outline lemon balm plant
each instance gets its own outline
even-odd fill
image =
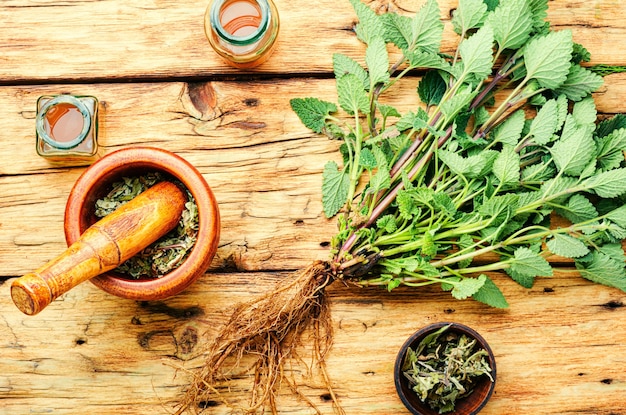
[[[524,287],[531,287],[536,277],[551,276],[555,269],[545,258],[553,254],[572,258],[578,273],[589,280],[626,290],[626,278],[621,241],[626,237],[626,171],[623,152],[626,148],[626,117],[619,116],[599,123],[592,94],[602,83],[602,78],[580,64],[590,57],[585,48],[573,42],[570,30],[553,31],[546,19],[547,0],[460,0],[451,22],[460,40],[450,56],[439,51],[444,26],[436,0],[428,0],[412,18],[394,13],[377,14],[358,0],[350,0],[359,20],[354,32],[366,46],[364,65],[342,53],[333,55],[338,104],[312,97],[291,99],[291,106],[307,128],[341,142],[342,165],[329,161],[323,170],[322,199],[325,215],[337,218],[338,232],[332,239],[330,260],[313,264],[265,296],[238,307],[208,350],[206,363],[190,387],[181,410],[220,396],[216,385],[241,375],[225,363],[239,360],[246,351],[255,356],[250,412],[267,405],[276,412],[274,395],[280,382],[292,382],[284,377],[280,368],[293,353],[303,330],[313,329],[315,355],[324,374],[324,357],[333,342],[325,288],[337,279],[360,286],[383,286],[390,291],[401,285],[416,287],[436,284],[459,300],[471,298],[494,307],[508,307],[505,297],[486,273],[501,270]],[[422,105],[405,114],[379,100],[391,88],[403,88],[402,78],[415,71],[422,75],[417,90]],[[559,228],[551,227],[550,217],[555,212],[570,222]],[[399,61],[389,61],[391,47],[402,52]],[[474,262],[474,258],[489,254],[490,263]],[[324,375],[331,397],[335,398],[328,377]]]

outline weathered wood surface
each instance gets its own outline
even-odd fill
[[[288,107],[290,97],[314,96],[334,101],[336,93],[330,76],[332,52],[342,52],[361,60],[363,49],[351,31],[355,18],[348,2],[276,0],[281,14],[281,39],[274,56],[250,78],[220,63],[205,41],[202,22],[206,2],[151,0],[130,3],[116,0],[92,1],[7,0],[0,2],[0,248],[0,414],[51,413],[168,414],[188,379],[185,370],[200,365],[201,341],[212,336],[232,305],[267,290],[290,271],[327,257],[327,243],[336,226],[322,215],[320,190],[321,172],[327,159],[337,158],[336,143],[310,133]],[[626,293],[596,285],[569,273],[558,273],[554,278],[539,279],[532,290],[523,289],[502,275],[493,275],[512,305],[508,310],[494,310],[477,303],[454,301],[436,288],[417,291],[401,288],[390,294],[376,288],[359,290],[336,285],[330,288],[336,339],[327,364],[337,392],[348,414],[407,414],[395,393],[391,371],[397,350],[409,335],[429,322],[451,320],[474,326],[492,344],[499,368],[495,395],[482,414],[569,414],[626,415]],[[62,92],[93,94],[101,100],[100,139],[104,153],[129,145],[154,145],[176,152],[198,167],[212,187],[221,208],[222,232],[219,251],[208,273],[184,294],[162,302],[134,302],[111,297],[89,284],[81,284],[33,318],[22,315],[10,301],[9,288],[12,279],[40,266],[64,250],[63,209],[71,186],[84,168],[53,167],[36,155],[34,147],[35,101],[41,95]],[[579,1],[551,0],[549,18],[556,27],[574,29],[574,39],[590,49],[594,63],[626,64],[626,3],[615,0]],[[595,97],[601,114],[626,112],[626,75],[611,75]],[[302,368],[294,368],[294,376],[306,385],[305,394],[325,415],[333,412],[318,378],[301,378]],[[408,86],[390,96],[393,104],[404,109],[416,106],[415,79],[407,79]],[[422,0],[371,1],[372,7],[410,13],[423,4]],[[281,413],[305,414],[314,413],[297,400],[281,397]],[[457,1],[441,0],[444,19]],[[455,42],[448,25],[444,47],[450,49]],[[206,413],[229,413],[218,404]]]
[[[43,81],[92,80],[155,79],[216,76],[241,73],[224,65],[211,50],[204,33],[204,14],[208,1],[148,0],[129,2],[118,0],[53,1],[49,0],[3,0],[0,4],[0,18],[3,28],[0,32],[0,82],[26,83]],[[354,13],[348,1],[320,0],[275,0],[282,21],[279,43],[274,56],[256,73],[329,73],[331,66],[331,52],[342,52],[361,59],[363,47],[354,37],[351,29],[355,21]],[[574,40],[584,44],[592,53],[593,63],[626,64],[626,55],[619,50],[626,42],[626,29],[621,21],[626,13],[626,3],[618,0],[550,0],[549,17],[555,28],[575,28]],[[374,9],[395,11],[406,14],[415,13],[425,1],[421,0],[375,0],[367,2]],[[458,2],[454,0],[440,0],[441,16],[447,20]],[[457,40],[449,26],[443,48],[449,52]]]

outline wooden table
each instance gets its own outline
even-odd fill
[[[202,31],[206,1],[150,0],[133,1],[111,0],[91,1],[5,0],[0,3],[0,259],[0,414],[169,414],[189,379],[185,370],[200,365],[200,343],[214,335],[231,305],[270,289],[275,282],[315,260],[328,258],[327,244],[335,229],[334,222],[323,217],[320,192],[321,174],[325,161],[338,158],[337,143],[307,131],[289,107],[289,98],[313,96],[336,102],[330,56],[337,51],[361,60],[365,50],[351,31],[356,18],[348,1],[276,0],[282,22],[279,47],[267,64],[246,73],[224,65],[211,50]],[[501,274],[493,276],[512,305],[506,310],[496,310],[472,301],[456,301],[438,289],[359,290],[336,284],[329,289],[336,338],[327,365],[340,401],[348,414],[407,414],[394,390],[392,368],[397,351],[407,337],[427,323],[451,320],[473,326],[489,341],[496,355],[499,375],[495,393],[483,414],[626,414],[626,294],[567,274],[541,279],[528,291]],[[64,250],[63,213],[69,190],[85,167],[61,168],[52,166],[35,153],[35,107],[38,96],[59,93],[92,94],[101,99],[100,142],[106,152],[138,144],[157,146],[181,155],[197,167],[211,185],[222,211],[222,232],[219,250],[208,272],[185,293],[162,302],[135,302],[110,296],[89,283],[81,284],[33,318],[20,314],[8,295],[11,280],[44,264]],[[548,17],[556,28],[573,28],[575,38],[592,52],[592,63],[626,65],[626,3],[615,0],[551,0]],[[606,76],[604,87],[595,96],[600,113],[626,112],[626,75]],[[304,394],[327,415],[333,411],[319,380],[302,378]],[[369,1],[374,9],[415,13],[423,0]],[[415,79],[391,98],[403,109],[416,104]],[[302,402],[285,394],[278,403],[282,413],[313,413]],[[442,17],[448,18],[457,1],[441,0]],[[448,24],[444,47],[450,48],[455,39]],[[207,413],[228,413],[221,405],[210,408]]]

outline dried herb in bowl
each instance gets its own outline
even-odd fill
[[[173,230],[116,268],[115,271],[126,275],[134,279],[147,278],[159,278],[181,265],[191,251],[197,239],[198,227],[198,210],[193,196],[187,191],[188,202],[186,204],[179,223]],[[100,217],[107,216],[125,203],[131,200],[150,187],[161,181],[165,180],[164,176],[157,172],[135,177],[125,177],[112,185],[112,190],[104,197],[96,201],[96,207],[95,216]]]
[[[486,376],[493,382],[491,374],[492,370],[488,362],[488,352],[477,344],[477,340],[465,334],[449,330],[450,325],[446,325],[422,339],[415,349],[407,348],[402,369],[403,374],[408,380],[413,391],[418,395],[419,399],[441,414],[453,411],[457,400],[465,397],[472,393],[474,387],[479,378]]]

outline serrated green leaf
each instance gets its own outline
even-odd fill
[[[504,146],[502,150],[494,162],[493,167],[493,173],[502,185],[513,185],[518,183],[520,179],[520,159],[519,154],[515,152],[511,146]]]
[[[512,114],[501,124],[497,127],[492,134],[492,141],[498,142],[512,146],[516,146],[521,136],[525,123],[525,115],[523,110],[518,110]]]
[[[606,219],[607,219],[623,228],[626,228],[626,205],[623,205],[611,211],[605,215]]]
[[[552,268],[547,260],[537,253],[534,252],[530,249],[525,247],[521,247],[516,249],[514,254],[514,258],[510,260],[511,266],[511,270],[518,275],[531,277],[542,276],[552,276],[553,272]]]
[[[497,286],[490,278],[486,277],[483,285],[477,292],[472,295],[472,298],[477,301],[481,302],[495,308],[507,308],[509,305],[500,289]]]
[[[546,243],[548,248],[554,254],[569,258],[578,258],[588,254],[589,250],[585,244],[580,240],[568,235],[558,233]]]
[[[398,205],[398,210],[400,218],[410,220],[416,215],[418,215],[422,212],[420,208],[413,197],[410,191],[400,190],[396,197],[396,201]]]
[[[417,88],[418,94],[422,102],[427,105],[438,105],[446,92],[447,86],[445,81],[437,71],[428,71],[420,81]]]
[[[338,111],[336,105],[332,103],[320,100],[316,98],[294,98],[290,100],[291,109],[295,112],[306,127],[317,133],[321,133],[325,125],[326,119],[330,113]]]
[[[344,75],[348,74],[352,74],[358,77],[362,82],[364,89],[368,89],[370,86],[369,75],[367,71],[357,62],[353,59],[343,54],[335,53],[333,56],[333,69],[336,80]]]
[[[368,191],[376,194],[381,191],[390,188],[390,175],[388,169],[379,166],[378,170],[370,180],[369,183],[369,187]]]
[[[510,268],[504,270],[514,281],[520,285],[525,288],[532,288],[535,280],[535,276],[531,275],[521,274],[515,271]]]
[[[501,51],[508,49],[517,49],[523,46],[528,39],[533,28],[533,18],[527,0],[501,0],[499,6],[487,17],[487,23],[493,28],[495,41],[497,42]]]
[[[357,38],[367,44],[373,39],[381,36],[384,32],[385,28],[382,19],[369,7],[360,0],[350,0],[359,21],[355,28]]]
[[[463,278],[458,282],[454,284],[451,293],[454,298],[461,300],[465,299],[477,293],[483,286],[487,278],[483,273],[476,278]]]
[[[582,185],[585,189],[594,191],[599,196],[605,198],[611,198],[620,196],[626,193],[626,168],[620,168],[598,174],[583,181]]]
[[[527,79],[535,79],[542,87],[550,89],[556,89],[562,85],[565,81],[570,68],[570,62],[573,46],[572,36],[571,32],[567,30],[551,32],[544,36],[535,37],[525,46],[524,57],[524,62],[527,74]]]
[[[378,84],[385,84],[390,80],[389,69],[389,63],[388,54],[384,40],[380,37],[372,38],[366,50],[366,55],[365,60],[368,68],[370,80],[370,89],[371,89]]]
[[[580,194],[576,194],[570,197],[564,208],[556,210],[558,213],[573,223],[578,223],[588,221],[598,217],[598,213],[594,205],[584,196]]]
[[[595,127],[595,123],[597,120],[597,111],[593,97],[588,97],[574,104],[572,112],[572,115],[578,126],[585,126],[587,125]]]
[[[369,171],[374,169],[378,166],[375,156],[369,148],[363,148],[360,153],[359,164],[360,166]]]
[[[494,218],[491,225],[498,226],[510,218],[519,204],[519,195],[511,193],[507,193],[500,196],[495,196],[484,202],[478,210],[479,214],[485,218]]]
[[[444,101],[441,105],[441,111],[448,120],[452,120],[462,111],[470,105],[471,101],[476,94],[469,88],[462,88],[451,98]]]
[[[566,139],[559,140],[550,150],[555,163],[558,169],[566,174],[574,176],[579,176],[595,155],[595,144],[591,135],[585,128],[579,128]]]
[[[611,258],[619,263],[626,263],[626,254],[623,247],[621,243],[613,243],[611,244],[606,244],[598,248],[599,252],[609,256]]]
[[[470,30],[481,26],[485,19],[487,11],[487,5],[481,0],[459,0],[458,7],[453,12],[451,21],[454,29],[457,34],[462,35],[466,33]]]
[[[473,238],[468,234],[462,234],[457,243],[459,251],[464,251],[462,250],[469,249],[474,243]],[[472,257],[466,259],[459,262],[458,265],[459,268],[466,268],[472,263],[473,259]]]
[[[404,49],[403,53],[409,62],[409,64],[412,68],[429,69],[438,69],[450,73],[452,69],[451,65],[443,58],[436,53],[428,52],[417,50],[413,51]]]
[[[400,49],[407,49],[412,39],[412,23],[411,18],[403,15],[400,15],[394,12],[391,12],[380,15],[385,29],[385,41],[394,44]]]
[[[394,107],[387,105],[382,104],[378,104],[377,107],[381,114],[384,118],[391,117],[401,117],[401,115],[398,110]]]
[[[463,65],[463,72],[464,76],[473,75],[479,79],[483,79],[491,74],[493,61],[493,51],[492,46],[494,42],[494,36],[493,29],[489,26],[482,26],[475,34],[464,40],[459,44],[459,53],[461,57]]]
[[[557,103],[556,100],[548,100],[539,110],[536,116],[531,123],[529,135],[533,136],[535,144],[544,145],[551,141],[558,127]]]
[[[578,65],[572,65],[565,81],[555,92],[559,94],[563,94],[573,101],[579,101],[599,89],[603,83],[603,78],[600,76]]]
[[[368,95],[363,87],[362,82],[358,77],[353,74],[347,74],[336,80],[339,104],[343,110],[352,115],[357,112],[368,113],[369,111],[369,100]]]
[[[322,202],[325,215],[329,218],[333,216],[346,204],[349,188],[349,177],[347,172],[339,170],[337,163],[333,161],[330,161],[326,163],[323,173],[322,192]]]
[[[604,171],[619,168],[624,161],[624,151],[626,151],[626,129],[622,128],[622,129],[615,130],[605,136],[602,137],[597,140],[598,148],[598,153],[597,157],[599,164],[599,168]]]
[[[613,117],[602,121],[598,125],[596,131],[597,137],[604,137],[608,135],[617,130],[626,128],[626,114],[618,114]]]
[[[434,237],[431,231],[423,233],[423,237],[422,248],[421,254],[425,256],[431,258],[435,256],[438,252],[438,246],[435,242]]]
[[[535,29],[539,29],[544,26],[545,26],[547,17],[548,4],[548,0],[529,0],[529,4],[530,8],[533,18],[533,25]]]
[[[383,216],[376,221],[376,227],[380,229],[384,229],[385,232],[389,234],[393,233],[397,230],[397,226],[395,218],[395,216],[391,214],[390,214]]]
[[[444,25],[440,18],[440,11],[436,0],[427,0],[425,4],[421,7],[413,18],[411,23],[412,33],[412,40],[408,49],[415,50],[420,49],[427,52],[435,53],[439,52]]]
[[[623,262],[619,262],[607,255],[596,251],[593,254],[590,262],[586,262],[576,261],[576,266],[581,276],[593,282],[612,287],[618,288],[623,291],[626,291],[626,275]]]

